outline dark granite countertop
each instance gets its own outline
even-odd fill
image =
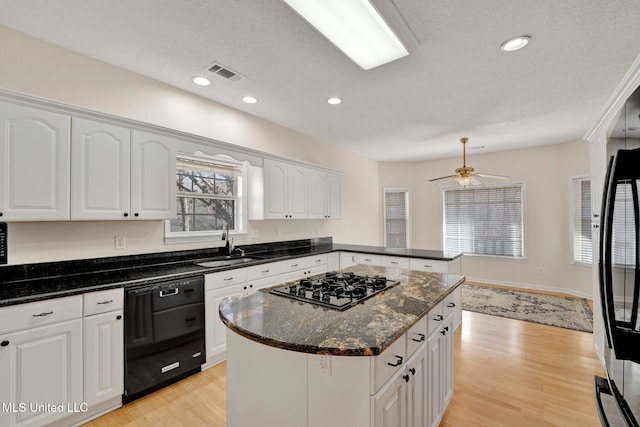
[[[353,356],[370,356],[380,354],[466,279],[462,276],[447,274],[421,272],[396,268],[356,265],[347,269],[357,274],[371,276],[382,275],[391,280],[398,280],[399,284],[345,311],[329,309],[271,294],[265,289],[243,296],[234,296],[223,299],[219,308],[220,317],[227,327],[245,337],[263,344],[288,350],[308,353]]]
[[[409,249],[395,249],[383,247],[343,244],[333,244],[333,251],[344,251],[360,253],[365,253],[392,256],[407,257],[439,260],[450,261],[460,257],[463,253],[453,253],[435,250]]]
[[[0,307],[114,288],[135,286],[163,279],[178,278],[227,270],[300,257],[337,251],[347,251],[450,260],[456,257],[446,259],[440,251],[407,250],[405,256],[380,247],[333,244],[330,237],[321,238],[259,244],[242,246],[246,251],[246,257],[254,257],[255,261],[229,266],[210,268],[198,266],[197,263],[210,259],[223,257],[222,248],[193,250],[69,261],[4,266],[0,268]]]

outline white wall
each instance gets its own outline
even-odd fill
[[[165,127],[275,154],[290,157],[343,171],[343,220],[251,221],[248,228],[258,231],[259,237],[253,240],[237,241],[238,245],[270,241],[327,236],[333,236],[335,242],[374,245],[381,245],[380,220],[380,195],[378,191],[378,163],[354,152],[308,136],[111,65],[70,51],[0,26],[0,88]],[[15,264],[178,250],[221,245],[218,241],[203,245],[165,245],[163,241],[163,221],[100,221],[102,222],[14,223],[9,224],[9,264]],[[126,250],[114,250],[114,235],[126,236]],[[276,228],[280,229],[281,235],[276,237]]]
[[[585,296],[592,295],[591,272],[590,268],[571,263],[570,232],[570,177],[589,174],[589,147],[585,141],[576,141],[563,144],[485,154],[468,154],[467,163],[479,172],[507,175],[511,180],[525,182],[526,224],[525,230],[527,259],[516,260],[494,257],[481,257],[463,256],[462,271],[469,278],[500,284],[514,284],[518,286],[557,290]],[[427,181],[431,178],[452,174],[455,168],[461,167],[461,157],[441,160],[407,163],[384,162],[380,164],[380,187],[409,187],[411,192],[411,234],[412,247],[428,249],[442,248],[442,189]]]

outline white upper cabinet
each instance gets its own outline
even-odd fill
[[[0,102],[0,221],[40,221],[69,220],[70,116]]]
[[[175,151],[176,141],[170,137],[136,130],[132,130],[131,172],[131,210],[134,218],[145,219],[170,219],[176,217],[176,155]]]
[[[342,176],[339,174],[327,172],[327,194],[326,198],[327,202],[327,217],[331,219],[338,219],[342,217]]]
[[[309,169],[309,218],[320,218],[325,219],[334,218],[336,219],[341,217],[341,175],[334,173],[313,169]]]
[[[308,218],[307,184],[308,180],[308,168],[269,159],[264,159],[264,219]]]
[[[87,120],[74,118],[72,136],[72,155],[71,184],[72,198],[71,219],[89,220],[94,219],[122,219],[130,210],[130,159],[131,155],[130,138],[130,129],[122,127]]]
[[[154,219],[168,219],[175,216],[175,141],[168,137],[99,122],[73,118],[72,158],[72,205],[71,218],[85,220]]]

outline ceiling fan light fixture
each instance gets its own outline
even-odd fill
[[[465,187],[470,184],[472,180],[470,176],[459,176],[455,178],[455,181],[462,186]]]
[[[379,0],[365,0],[355,1],[333,0],[312,1],[308,0],[282,0],[345,54],[363,69],[368,70],[403,57],[409,55],[409,50],[400,39],[387,20],[393,19],[396,28],[403,23],[404,19],[395,19],[394,15],[399,14],[389,7],[395,8],[392,2]],[[384,18],[379,10],[381,6],[377,3],[389,3],[382,5],[386,12]],[[413,41],[409,40],[408,45]]]
[[[529,44],[531,37],[524,35],[522,36],[514,37],[504,42],[500,47],[501,50],[507,52],[511,52],[519,50],[523,48]]]

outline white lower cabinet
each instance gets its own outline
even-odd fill
[[[43,426],[66,417],[76,408],[79,410],[83,402],[82,365],[82,318],[76,319],[12,333],[0,335],[0,400],[3,406],[0,412],[0,426]]]
[[[84,399],[90,410],[103,410],[98,406],[105,403],[106,407],[120,406],[124,380],[124,331],[123,308],[124,290],[120,288],[111,290],[89,293],[84,295]]]
[[[227,328],[220,318],[218,313],[220,303],[222,299],[228,296],[237,295],[243,293],[244,283],[232,286],[207,292],[205,294],[205,314],[206,312],[205,325],[206,359],[208,365],[216,364],[225,360],[226,354],[226,336]]]
[[[353,265],[357,264],[357,262],[356,258],[357,254],[356,253],[348,252],[342,252],[341,250],[340,255],[340,269],[344,269]]]
[[[392,378],[372,399],[373,416],[372,425],[376,427],[422,427],[426,426],[428,402],[427,383],[427,346],[423,343],[415,354],[408,360],[404,369],[397,373]]]
[[[437,305],[430,313],[378,356],[334,356],[294,352],[264,345],[231,332],[227,333],[227,393],[228,427],[247,427],[268,425],[294,425],[298,427],[323,427],[328,425],[358,427],[436,427],[439,423],[453,393],[453,312],[445,317],[442,303]],[[290,412],[295,422],[289,424]],[[286,394],[297,389],[293,396]],[[274,393],[274,383],[279,391]]]

